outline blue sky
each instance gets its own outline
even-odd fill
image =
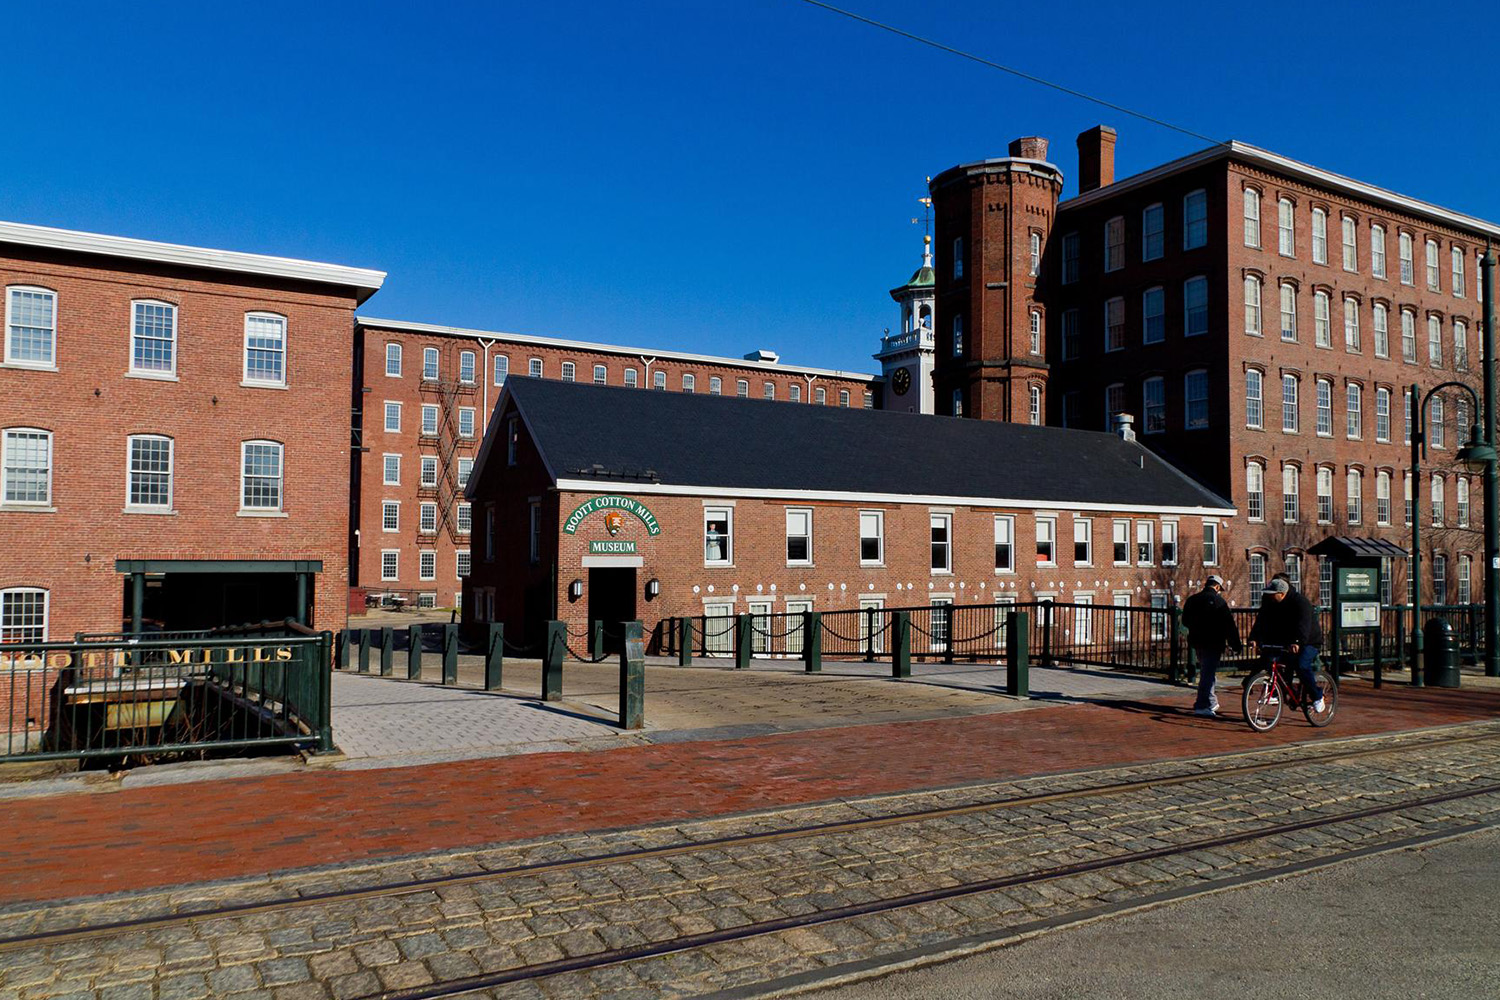
[[[796,0],[640,0],[628,3],[53,3],[18,4],[6,14],[10,45],[0,71],[10,122],[0,168],[0,219],[381,268],[390,275],[367,315],[738,356],[765,346],[791,362],[863,371],[896,312],[887,295],[918,263],[923,179],[959,162],[1003,154],[1012,137],[1045,134],[1072,187],[1075,134],[1102,121],[1119,129],[1118,172],[1123,177],[1206,144],[861,25]],[[974,1],[846,0],[845,7],[1218,138],[1235,138],[1486,219],[1500,220],[1500,136],[1493,127],[1495,90],[1479,57],[1500,47],[1493,4],[1267,3],[1248,11],[1192,2],[1137,6],[1060,2],[1032,9]]]

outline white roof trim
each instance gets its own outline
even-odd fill
[[[1189,507],[1094,503],[1085,504],[1069,501],[1040,501],[999,498],[809,490],[788,490],[659,484],[603,479],[556,479],[558,490],[595,492],[611,487],[617,492],[672,496],[707,496],[717,498],[779,499],[805,501],[820,501],[985,507],[1060,512],[1079,511],[1210,516],[1236,515],[1238,509],[1231,507]]]
[[[351,287],[372,294],[382,286],[386,274],[382,271],[279,257],[203,248],[0,221],[0,242],[225,271],[302,280]]]
[[[469,329],[433,324],[358,316],[356,320],[358,326],[369,328],[475,339],[495,339],[518,344],[564,348],[659,360],[666,359],[740,368],[750,372],[778,372],[787,374],[825,376],[874,384],[882,380],[880,375],[807,367],[673,351],[589,342],[535,335]]]
[[[1189,155],[1059,203],[1058,210],[1084,206],[1219,159],[1233,159],[1339,191],[1370,202],[1419,216],[1423,216],[1451,227],[1493,237],[1500,237],[1500,225],[1454,211],[1328,171],[1239,141],[1231,141]]]

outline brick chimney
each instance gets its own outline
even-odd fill
[[[1046,161],[1049,142],[1046,138],[1035,136],[1017,138],[1009,144],[1009,156],[1021,158]]]
[[[1079,158],[1079,194],[1085,193],[1114,183],[1116,131],[1109,126],[1099,125],[1080,134],[1077,138]]]

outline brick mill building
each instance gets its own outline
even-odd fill
[[[793,406],[515,378],[506,385],[467,491],[475,510],[476,554],[463,605],[467,622],[502,621],[509,636],[533,642],[543,621],[560,617],[579,635],[588,621],[642,620],[649,634],[671,616],[787,613],[936,604],[989,605],[1049,597],[1080,604],[1165,606],[1173,594],[1198,585],[1225,549],[1231,506],[1132,440],[1101,432],[954,420],[899,412]]]
[[[4,354],[0,361],[0,538],[0,636],[6,641],[68,640],[75,631],[112,632],[150,618],[169,628],[218,624],[230,619],[295,616],[323,629],[343,626],[348,581],[344,548],[349,500],[346,433],[349,342],[356,307],[382,285],[383,272],[0,222],[0,282],[5,294]]]
[[[351,611],[362,611],[367,595],[397,594],[424,606],[454,606],[461,600],[462,580],[472,562],[475,521],[463,493],[493,409],[512,380],[529,378],[845,408],[868,408],[880,405],[880,380],[874,375],[784,365],[772,351],[756,351],[742,359],[361,317],[354,341],[356,451],[352,479],[356,483],[349,554],[355,588]]]
[[[1500,227],[1237,142],[1218,145],[1122,180],[1114,179],[1115,132],[1100,126],[1078,136],[1079,195],[1061,202],[1062,176],[1041,138],[1018,139],[1007,157],[956,166],[931,180],[937,238],[935,386],[939,413],[1086,428],[1111,428],[1121,412],[1139,416],[1140,441],[1236,504],[1245,519],[1225,571],[1254,585],[1283,569],[1328,602],[1331,566],[1311,567],[1305,549],[1328,534],[1377,535],[1402,544],[1409,541],[1409,499],[1416,490],[1423,507],[1428,598],[1469,602],[1482,549],[1479,481],[1451,460],[1476,413],[1461,391],[1438,396],[1428,416],[1430,448],[1421,483],[1409,483],[1408,390],[1456,380],[1478,384],[1478,256]],[[1385,573],[1385,598],[1404,599],[1404,566]]]

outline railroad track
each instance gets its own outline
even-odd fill
[[[744,846],[858,832],[941,819],[1211,781],[1274,770],[1330,763],[1460,744],[1500,741],[1500,731],[1453,735],[1389,745],[1355,746],[1322,754],[1237,763],[1180,774],[1124,780],[1059,791],[1007,796],[969,803],[693,840],[655,847],[595,853],[562,860],[536,862],[476,872],[453,873],[146,916],[0,938],[0,953],[237,917],[333,904],[399,897],[451,887],[498,882],[512,878],[568,872]],[[788,929],[927,902],[924,893],[875,904],[871,910],[833,910],[788,922],[768,921],[724,937],[682,938],[670,946],[576,967],[582,969]],[[1368,815],[1491,793],[1500,785],[1435,797],[1432,803],[1413,801],[1367,811]],[[1361,818],[1364,813],[1287,825],[1248,835],[1250,839]],[[956,897],[1023,883],[1002,880],[949,891]],[[1084,867],[1026,877],[1044,881],[1095,869]],[[1110,861],[1105,868],[1150,859],[1150,853]],[[1214,845],[1205,842],[1167,852],[1181,853]],[[534,976],[577,970],[564,962],[564,966]],[[1238,834],[1222,843],[1234,843],[1246,838]],[[412,993],[411,998],[449,994]]]

